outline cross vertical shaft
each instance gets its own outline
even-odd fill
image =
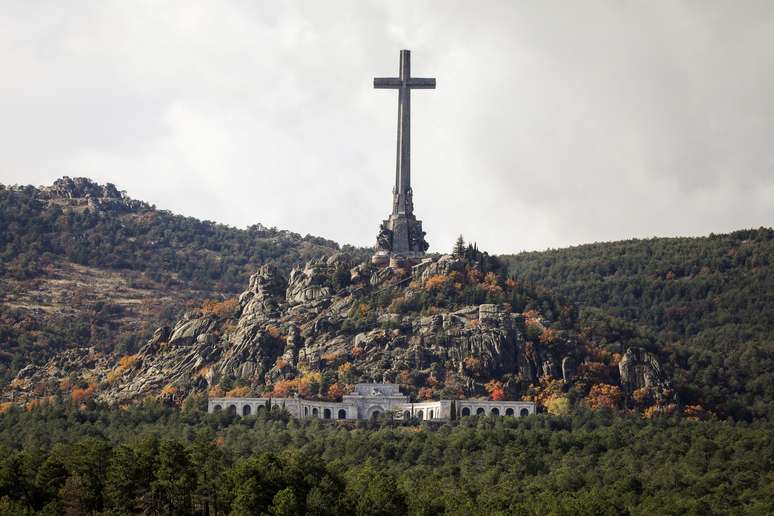
[[[407,84],[411,76],[410,69],[410,51],[402,50],[400,54],[400,76],[401,84],[398,97],[398,112],[396,174],[394,193],[397,197],[398,202],[393,204],[393,214],[407,214],[406,194],[411,191],[410,174],[410,111],[411,91]],[[414,208],[409,206],[408,214]]]
[[[374,78],[374,87],[378,89],[398,89],[398,116],[395,184],[393,191],[393,207],[390,219],[383,224],[378,240],[378,245],[382,250],[397,253],[423,253],[427,248],[420,222],[413,215],[413,194],[411,186],[410,144],[411,124],[411,89],[435,89],[435,78],[415,78],[411,76],[410,50],[401,50],[399,76],[388,78]]]

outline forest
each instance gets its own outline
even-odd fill
[[[751,420],[755,418],[774,420],[774,266],[774,229],[761,228],[699,238],[660,238],[591,244],[568,248],[500,257],[519,281],[538,285],[572,301],[579,307],[582,324],[598,328],[604,333],[615,334],[618,328],[629,332],[632,326],[644,334],[656,345],[669,368],[683,403],[712,407],[722,417]]]
[[[378,420],[344,424],[292,419],[280,412],[243,418],[205,413],[202,399],[188,401],[181,411],[152,402],[124,409],[56,402],[27,411],[13,409],[0,418],[0,511],[4,514],[287,514],[554,514],[558,515],[683,514],[770,514],[774,509],[774,426],[771,422],[735,423],[662,416],[650,420],[607,411],[579,411],[563,417],[541,415],[524,418],[468,417],[452,422],[420,425]]]

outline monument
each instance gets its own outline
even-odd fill
[[[412,89],[434,89],[436,85],[435,78],[416,78],[411,76],[410,57],[410,50],[401,50],[399,77],[385,78],[374,78],[374,89],[398,89],[398,111],[396,164],[395,183],[393,190],[392,212],[387,220],[383,221],[377,239],[377,252],[374,258],[374,263],[389,261],[390,255],[410,258],[422,255],[428,248],[421,221],[416,219],[413,208],[410,160],[410,110]]]

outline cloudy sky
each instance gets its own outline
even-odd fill
[[[359,245],[372,245],[380,222],[391,211],[397,96],[393,90],[372,90],[372,77],[396,75],[400,48],[411,48],[414,75],[437,78],[438,89],[413,92],[412,167],[416,212],[424,222],[432,250],[447,250],[459,233],[490,251],[511,252],[635,237],[697,235],[774,224],[774,5],[771,1],[466,1],[245,1],[177,2],[100,0],[78,2],[7,0],[0,3],[0,150],[0,183],[48,184],[61,175],[84,176],[116,184],[133,196],[179,213],[243,227],[257,222]]]

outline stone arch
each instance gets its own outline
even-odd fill
[[[423,410],[419,410],[416,414],[417,419],[422,420],[424,419],[424,415]]]
[[[470,416],[471,414],[470,408],[468,407],[463,407],[461,412],[461,416],[464,417]]]
[[[338,419],[346,419],[346,410],[344,409],[339,409],[338,412]]]
[[[408,420],[411,419],[411,415],[410,411],[406,410],[403,414],[403,418],[404,420]]]
[[[243,416],[247,416],[251,415],[252,409],[250,405],[244,405],[242,408],[242,414]]]
[[[257,407],[256,412],[257,415],[260,415],[265,413],[266,412],[266,408],[265,405],[261,404],[260,403]]]
[[[308,417],[309,413],[309,408],[305,406],[304,409],[304,416],[307,417]]]
[[[331,411],[329,408],[325,408],[323,411],[323,418],[326,419],[331,419]]]
[[[384,409],[380,406],[376,405],[378,406],[371,406],[367,411],[367,416],[369,419],[379,417],[385,413]]]
[[[431,410],[429,410],[428,419],[431,419],[431,421],[434,417],[434,412],[431,408]]]
[[[514,414],[514,409],[512,408],[507,408],[505,412],[505,415],[508,416],[513,416]]]
[[[491,415],[498,416],[500,415],[500,412],[498,408],[497,407],[493,407],[491,410]]]
[[[217,412],[221,411],[222,410],[222,406],[220,404],[216,404],[213,408],[214,411]]]
[[[476,416],[485,415],[486,410],[482,407],[479,407],[476,411]]]
[[[520,411],[520,415],[521,417],[525,417],[529,415],[529,410],[526,408],[522,408]]]
[[[312,416],[315,417],[319,417],[319,412],[317,408],[315,406],[312,410]]]
[[[237,411],[236,405],[232,404],[227,407],[227,411],[229,414],[233,414],[235,415]]]

